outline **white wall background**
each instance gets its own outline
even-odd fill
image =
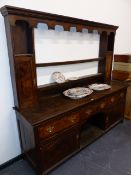
[[[46,25],[40,24],[39,23],[38,28],[35,29],[35,46],[36,62],[39,63],[46,63],[62,61],[82,60],[90,58],[98,58],[99,50],[99,38],[100,38],[99,34],[95,31],[94,32],[90,34],[87,29],[82,31],[83,32],[78,32],[70,30],[70,32],[68,31],[63,31],[63,27],[61,26],[58,27],[54,30],[48,30]],[[94,74],[98,72],[98,62],[94,62],[90,63],[87,63],[71,65],[66,65],[37,68],[37,84],[40,85],[46,84],[50,83],[54,81],[51,75],[52,75],[53,72],[60,71],[65,77],[67,80],[69,77],[80,76],[78,77],[83,76],[91,74]]]
[[[20,0],[22,1],[16,0],[0,0],[0,8],[4,5],[10,5],[27,8],[37,10],[53,13],[86,19],[111,24],[118,25],[119,29],[117,30],[115,46],[115,53],[131,53],[131,43],[130,45],[131,37],[131,23],[128,22],[131,17],[131,0],[91,0],[93,1],[87,0],[67,0],[63,1],[59,0],[46,0],[42,1],[38,0]],[[0,54],[0,115],[0,165],[20,154],[20,149],[17,128],[16,121],[14,111],[12,110],[13,102],[13,97],[11,83],[9,66],[6,39],[5,33],[4,22],[3,18],[0,14],[0,49],[1,47]]]

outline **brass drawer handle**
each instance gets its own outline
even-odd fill
[[[101,103],[100,106],[101,110],[102,109],[105,107],[105,103]]]
[[[45,129],[49,132],[47,133],[52,133],[54,129],[54,126],[50,126]]]
[[[70,121],[73,123],[75,123],[76,119],[76,117],[78,116],[74,115],[70,117],[69,120]]]
[[[113,96],[111,99],[111,102],[114,102],[115,100]]]
[[[89,115],[92,113],[92,110],[87,110],[85,113]]]

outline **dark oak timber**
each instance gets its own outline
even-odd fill
[[[10,21],[11,25],[15,25],[16,21],[25,21],[29,23],[31,27],[32,26],[37,26],[37,23],[47,23],[51,29],[55,27],[56,24],[64,26],[65,31],[70,29],[70,27],[77,27],[79,32],[80,30],[81,32],[82,28],[88,28],[89,30],[90,31],[97,30],[101,32],[104,31],[111,32],[115,32],[115,31],[118,27],[119,26],[110,25],[96,22],[70,17],[59,15],[53,14],[37,11],[21,8],[9,6],[3,6],[5,7],[1,8],[1,11],[4,17],[5,16],[10,15]]]
[[[110,96],[114,97],[115,93],[119,91],[119,97],[121,93],[121,88],[124,88],[124,87],[122,84],[114,82],[113,82],[111,83],[112,87],[110,90],[106,90],[102,92],[94,92],[89,96],[86,97],[82,99],[77,100],[73,100],[66,97],[61,93],[62,94],[53,95],[47,98],[46,96],[42,96],[40,99],[40,103],[38,107],[31,109],[30,108],[30,113],[28,112],[29,110],[27,109],[21,111],[22,113],[26,118],[32,125],[36,125],[42,122],[62,114],[66,112],[71,111],[74,109],[76,110],[82,106],[88,104],[94,105],[95,101],[96,103],[98,102],[97,106],[101,106],[100,105],[99,102],[101,101],[99,100],[110,95]],[[106,99],[108,98],[105,98],[105,102],[102,103],[112,103],[111,101],[107,102]],[[124,95],[124,93],[122,97],[123,99]],[[98,108],[97,110],[99,111],[99,107]],[[87,109],[90,107],[86,107]],[[105,107],[104,105],[103,109]],[[125,88],[126,89],[126,86]],[[108,104],[107,105],[108,107]],[[54,106],[56,107],[53,107]]]
[[[70,61],[59,62],[45,63],[38,63],[37,62],[36,67],[43,67],[54,66],[63,65],[76,64],[84,63],[89,62],[93,62],[103,60],[103,58],[94,58],[90,59],[86,59],[82,60]]]
[[[124,116],[125,97],[126,95],[127,86],[120,83],[111,81],[111,74],[114,44],[115,34],[118,27],[116,26],[80,19],[42,12],[9,6],[5,6],[1,8],[1,12],[4,17],[6,30],[10,66],[14,98],[14,109],[16,112],[18,126],[22,153],[26,159],[34,169],[38,175],[46,174],[56,167],[99,137],[119,122],[123,120]],[[35,56],[34,37],[34,28],[37,27],[38,23],[46,23],[49,29],[55,29],[56,24],[63,26],[64,30],[69,31],[71,27],[76,27],[76,32],[82,32],[83,27],[87,29],[89,33],[97,30],[100,36],[99,54],[98,58],[60,62],[44,63],[36,64]],[[52,83],[37,87],[37,80],[36,71],[37,67],[75,64],[92,62],[93,61],[98,61],[98,73],[81,77],[77,80],[73,81],[68,81],[60,84]],[[87,88],[89,84],[96,83],[108,83],[112,86],[109,90],[101,91],[97,91],[86,97],[78,100],[73,100],[68,98],[63,95],[63,91],[69,88],[82,86]]]

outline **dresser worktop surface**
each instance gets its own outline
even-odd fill
[[[32,125],[38,125],[42,122],[43,122],[52,118],[60,115],[70,111],[76,110],[76,111],[80,109],[82,106],[96,102],[99,100],[124,88],[126,88],[126,86],[120,83],[116,82],[111,82],[111,89],[106,90],[102,91],[92,91],[94,92],[90,95],[81,99],[74,100],[64,96],[63,94],[59,94],[52,96],[48,98],[41,98],[40,103],[39,101],[39,106],[36,107],[31,109],[25,109],[20,111],[18,110],[19,113]]]

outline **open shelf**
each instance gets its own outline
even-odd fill
[[[93,83],[100,82],[100,83],[104,82],[104,74],[102,73],[96,73],[98,74],[93,74],[85,76],[83,76],[76,80],[70,80],[63,83],[52,83],[38,86],[39,95],[41,96],[45,95],[44,96],[50,95],[56,93],[61,93],[65,90],[71,88],[79,86],[83,86]]]
[[[105,58],[98,57],[100,58],[94,58],[81,60],[69,61],[58,62],[44,63],[38,63],[37,62],[36,67],[42,67],[55,66],[62,65],[75,64],[83,63],[90,62],[100,61],[104,59]]]
[[[25,57],[24,56],[32,57],[34,55],[32,54],[15,54],[15,57],[23,57],[21,56]]]
[[[88,79],[86,78],[91,79],[93,78],[91,77],[96,78],[94,77],[98,78],[96,77],[102,77],[103,75],[103,73],[97,73],[95,74],[87,75],[79,77],[77,80],[68,80],[63,83],[56,83],[56,82],[43,85],[38,86],[39,89],[51,87],[49,86],[61,86],[65,84],[67,84],[71,82],[77,82],[83,79]]]
[[[105,130],[105,123],[106,115],[103,113],[98,113],[94,115],[89,119],[87,120],[81,125],[80,138],[80,148],[83,148],[94,141],[102,135],[104,134]],[[95,121],[97,120],[98,122]]]
[[[80,147],[83,148],[94,141],[98,138],[105,133],[106,129],[105,124],[106,126],[106,114],[102,112],[98,112],[100,113],[96,113],[96,114],[91,116],[91,118],[90,118],[84,122],[81,126],[80,139]]]
[[[83,148],[91,143],[99,137],[104,133],[104,130],[103,130],[96,126],[90,123],[86,123],[82,128],[80,138],[80,148]]]

